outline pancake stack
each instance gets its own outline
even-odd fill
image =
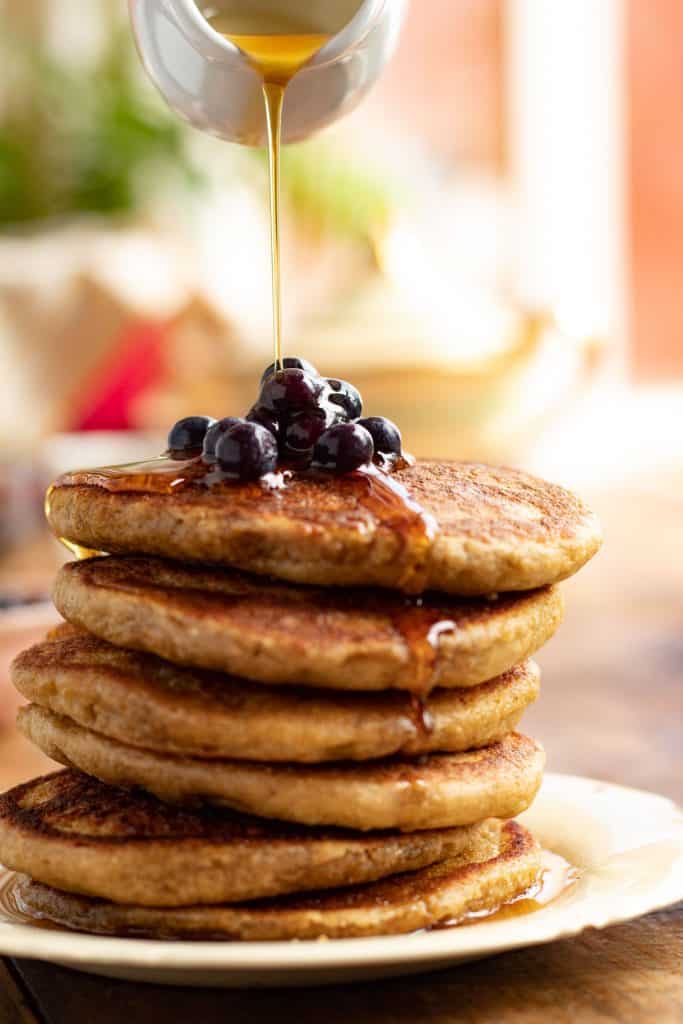
[[[13,682],[30,703],[18,714],[21,731],[67,769],[16,788],[0,798],[0,861],[21,873],[14,895],[24,913],[85,931],[170,938],[267,939],[359,936],[403,932],[460,920],[515,898],[539,881],[542,853],[529,831],[511,819],[529,806],[541,782],[545,756],[539,744],[515,731],[525,709],[539,694],[539,670],[530,657],[555,632],[563,611],[558,582],[575,572],[600,546],[599,526],[590,511],[569,492],[517,471],[467,464],[418,463],[389,474],[373,467],[343,477],[296,475],[266,485],[202,481],[192,460],[177,461],[65,475],[49,492],[49,523],[74,549],[111,552],[64,565],[55,583],[54,600],[66,623],[12,665]]]

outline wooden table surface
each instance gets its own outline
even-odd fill
[[[33,961],[6,961],[0,965],[0,1024],[91,1024],[139,1024],[230,1021],[234,1024],[280,1021],[301,1023],[439,1024],[613,1022],[636,1024],[679,1024],[683,1019],[683,905],[628,923],[533,949],[512,952],[434,974],[362,985],[281,991],[232,991],[175,989],[107,981]],[[683,684],[683,477],[662,491],[643,483],[626,489],[588,496],[604,521],[607,543],[593,563],[566,585],[567,613],[564,626],[539,657],[545,680],[540,700],[525,718],[525,729],[546,745],[550,770],[583,774],[657,791],[683,802],[683,743],[680,730]],[[0,736],[0,783],[2,787],[42,770],[45,762],[7,726]]]

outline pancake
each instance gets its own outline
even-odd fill
[[[374,468],[339,477],[302,474],[249,484],[216,481],[200,460],[163,460],[117,469],[66,474],[50,489],[47,518],[57,535],[83,547],[113,553],[136,553],[223,564],[300,583],[343,586],[381,586],[416,593],[431,590],[464,595],[531,589],[562,580],[577,571],[599,548],[601,537],[597,519],[579,499],[562,488],[516,470],[466,463],[423,462],[388,475]]]
[[[188,810],[169,806],[142,792],[130,793],[68,769],[21,785],[0,797],[0,861],[48,885],[89,896],[147,906],[166,907],[250,900],[305,890],[335,887],[372,881],[391,874],[417,869],[446,858],[481,849],[490,839],[493,821],[465,827],[407,834],[395,832],[360,834],[338,829],[312,829],[280,822],[268,822],[225,809]]]
[[[545,757],[539,744],[515,732],[499,742],[478,750],[455,754],[433,754],[417,760],[398,758],[359,763],[345,762],[317,765],[301,765],[187,758],[141,750],[86,729],[67,718],[33,704],[19,710],[18,728],[50,757],[63,764],[77,768],[108,783],[131,788],[140,787],[171,803],[209,803],[231,807],[257,816],[314,825],[332,825],[360,830],[397,829],[408,831],[471,824],[488,817],[511,817],[528,808],[540,785]]]
[[[533,662],[523,663],[491,682],[460,690],[437,690],[423,703],[398,692],[346,693],[289,687],[285,689],[258,685],[227,675],[177,667],[153,656],[120,649],[83,632],[46,641],[19,654],[11,667],[12,682],[24,697],[85,727],[134,747],[194,757],[275,761],[314,762],[379,758],[398,753],[422,754],[433,751],[458,751],[483,746],[502,738],[517,725],[526,706],[537,697],[541,674]]]
[[[388,590],[300,587],[235,571],[150,558],[116,556],[69,563],[58,573],[53,596],[57,608],[67,620],[118,646],[146,651],[180,664],[217,670],[268,683],[328,686],[339,689],[372,690],[388,688],[425,692],[433,687],[470,686],[489,680],[531,655],[551,637],[562,619],[563,603],[559,589],[549,587],[499,597],[462,599],[433,594],[414,600]]]
[[[427,868],[363,886],[329,892],[233,906],[222,905],[161,909],[94,900],[55,889],[23,877],[14,892],[18,908],[29,916],[83,931],[104,934],[170,939],[261,940],[340,938],[404,933],[460,920],[469,913],[492,910],[526,891],[541,875],[540,849],[529,832],[516,822],[495,822],[485,849],[467,852]]]

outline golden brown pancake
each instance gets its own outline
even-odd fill
[[[106,785],[76,771],[66,770],[22,784],[0,797],[0,858],[4,864],[50,886],[90,896],[147,906],[169,907],[251,900],[280,894],[369,882],[390,874],[416,869],[465,852],[479,850],[489,839],[494,822],[412,834],[389,832],[358,834],[339,829],[312,829],[280,822],[269,822],[232,811],[208,807],[193,811],[169,806],[142,792],[133,793]]]
[[[42,642],[17,656],[10,671],[14,684],[25,698],[113,739],[145,749],[202,758],[232,758],[260,761],[314,762],[379,758],[401,752],[414,754],[472,749],[499,740],[517,725],[526,706],[537,697],[541,674],[533,662],[524,663],[486,684],[459,690],[436,690],[423,703],[398,692],[346,693],[290,687],[283,689],[256,684],[224,674],[181,668],[153,656],[120,649],[83,632]]]
[[[540,849],[529,832],[516,822],[494,822],[485,848],[471,849],[436,865],[367,885],[323,893],[236,905],[197,906],[167,909],[118,904],[74,895],[22,877],[15,891],[18,907],[27,915],[86,932],[168,939],[263,940],[339,938],[405,933],[447,922],[455,923],[470,913],[493,909],[526,891],[539,877],[541,869]]]
[[[217,670],[268,683],[310,685],[356,690],[401,689],[424,693],[433,687],[470,686],[489,680],[531,655],[551,637],[562,619],[563,603],[559,588],[548,587],[489,599],[479,597],[457,598],[433,594],[411,599],[389,590],[303,587],[224,569],[151,558],[114,556],[69,563],[61,568],[54,587],[54,603],[65,618],[115,645],[150,652],[176,663]]]
[[[528,808],[540,785],[545,757],[539,744],[515,732],[489,747],[457,754],[432,754],[419,759],[393,758],[379,761],[302,765],[203,759],[163,755],[124,744],[82,727],[67,718],[33,704],[19,710],[18,728],[51,758],[67,766],[73,766],[110,784],[133,788],[138,786],[171,803],[208,803],[227,806],[263,817],[316,825],[331,825],[362,830],[399,829],[408,831],[471,824],[488,817],[509,818]]]
[[[516,470],[466,463],[423,462],[388,476],[377,470],[356,472],[345,477],[295,475],[281,486],[219,482],[207,486],[206,470],[197,462],[159,462],[121,470],[67,474],[58,480],[49,497],[49,521],[56,534],[82,546],[112,553],[135,553],[217,563],[301,583],[343,586],[381,586],[416,593],[432,590],[465,595],[529,589],[560,581],[576,572],[597,550],[602,539],[596,518],[578,498],[562,488]]]

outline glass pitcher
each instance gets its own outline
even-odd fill
[[[266,140],[261,79],[243,52],[208,24],[209,10],[221,12],[221,0],[128,0],[136,43],[145,69],[171,108],[193,126],[226,140],[249,145],[261,145]],[[286,90],[283,117],[283,142],[303,140],[352,110],[378,78],[395,48],[408,0],[306,0],[306,19],[331,38],[292,79]],[[269,9],[292,10],[292,0],[252,0],[252,4],[266,3]]]

